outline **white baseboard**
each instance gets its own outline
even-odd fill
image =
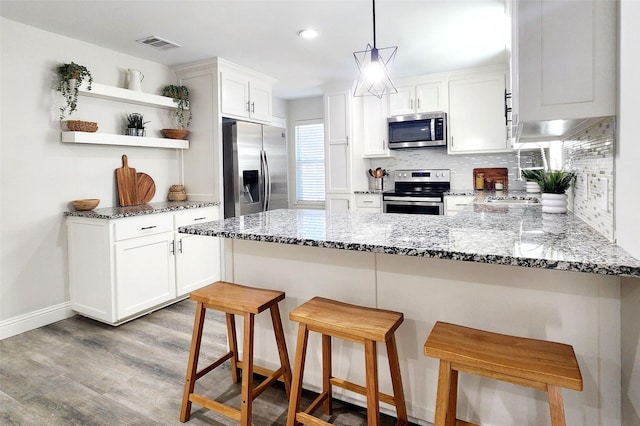
[[[28,331],[71,317],[76,314],[71,308],[71,302],[66,302],[52,306],[35,311],[5,320],[0,321],[0,340]]]

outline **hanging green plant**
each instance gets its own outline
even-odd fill
[[[58,79],[57,84],[57,90],[65,97],[65,105],[60,107],[60,120],[64,119],[66,112],[70,115],[77,110],[78,94],[78,89],[86,79],[88,82],[87,90],[91,90],[93,78],[89,70],[84,66],[72,62],[59,65],[56,69]]]
[[[181,129],[185,130],[185,127],[189,127],[191,120],[191,112],[189,109],[190,103],[188,87],[180,85],[168,85],[163,88],[162,95],[168,97],[172,98],[177,107],[175,115],[176,119]],[[184,124],[186,119],[186,125]]]

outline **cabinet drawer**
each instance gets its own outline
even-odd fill
[[[445,196],[444,198],[445,210],[446,212],[463,210],[465,206],[469,204],[474,201],[475,196]]]
[[[190,209],[185,211],[181,211],[174,214],[175,228],[202,223],[219,219],[219,211],[218,207],[208,207],[204,208]]]
[[[379,208],[381,205],[381,194],[356,194],[355,199],[357,208],[370,207],[375,207]]]
[[[173,230],[173,215],[169,214],[151,214],[138,217],[123,219],[115,220],[114,232],[116,242],[117,241],[165,232],[169,232]]]

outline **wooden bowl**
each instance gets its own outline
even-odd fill
[[[189,134],[189,130],[183,129],[162,129],[163,134],[168,138],[173,139],[185,139],[188,134]]]
[[[81,199],[79,200],[75,200],[72,202],[76,210],[83,211],[87,211],[92,210],[96,207],[97,207],[100,201],[99,199]]]

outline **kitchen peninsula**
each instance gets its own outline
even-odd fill
[[[179,232],[225,238],[226,278],[242,284],[284,290],[287,296],[281,308],[286,319],[289,311],[313,296],[324,296],[348,302],[404,312],[406,318],[397,335],[403,381],[409,414],[414,420],[433,421],[438,368],[437,361],[422,355],[422,346],[435,321],[440,320],[502,333],[569,343],[575,348],[585,384],[583,392],[563,390],[568,424],[599,425],[620,423],[620,275],[640,279],[640,261],[606,240],[573,215],[542,215],[539,205],[493,205],[477,201],[455,217],[366,213],[331,213],[323,211],[280,210],[179,228]],[[533,390],[463,375],[459,409],[460,417],[490,425],[549,424],[546,395]],[[364,384],[363,354],[348,343],[336,342],[337,355],[334,360],[336,374]],[[309,351],[304,385],[313,390],[320,388],[320,354],[318,341]],[[270,361],[277,360],[274,343],[266,342],[256,349],[256,357],[271,367]],[[295,327],[286,321],[284,326],[289,347],[295,347]],[[390,380],[381,372],[381,391],[389,392]],[[350,394],[341,397],[353,401]]]

